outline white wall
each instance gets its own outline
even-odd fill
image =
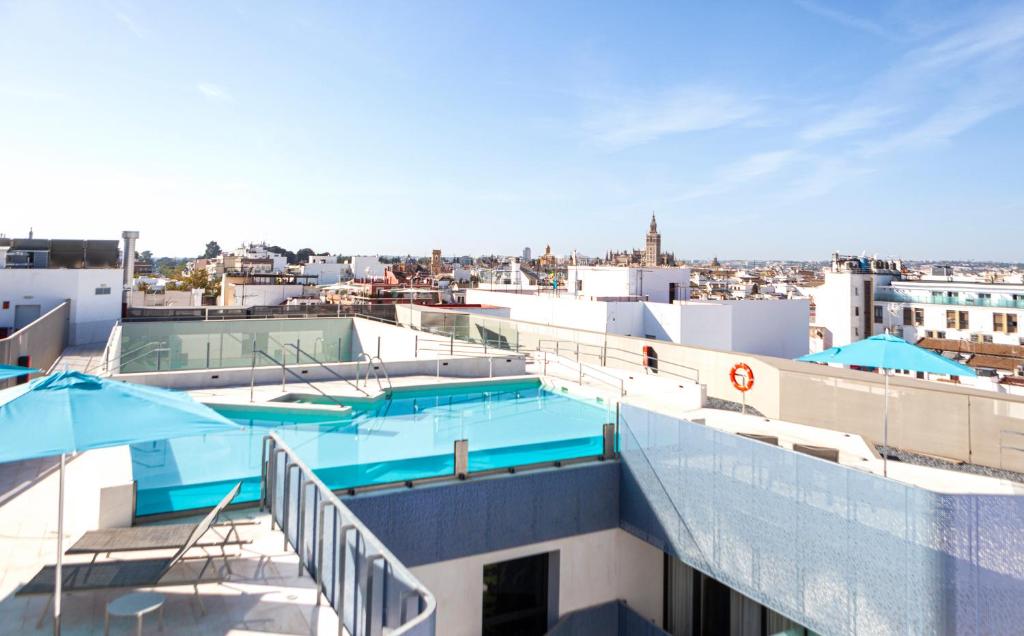
[[[114,323],[120,318],[122,297],[122,271],[116,268],[94,269],[0,269],[0,327],[14,327],[16,305],[41,305],[41,316],[67,299],[71,299],[69,344],[81,344],[97,342],[105,342]],[[110,289],[110,294],[97,294],[96,289],[104,287]],[[9,308],[5,310],[2,304],[5,300],[9,302]]]
[[[159,293],[151,293],[133,289],[131,296],[131,307],[163,306],[170,307],[201,307],[203,290],[199,289],[191,290],[170,290]]]
[[[688,268],[677,268],[661,267],[653,268],[601,266],[601,267],[569,267],[566,286],[568,293],[583,298],[591,299],[604,297],[609,298],[633,296],[646,296],[650,301],[666,303],[670,302],[669,291],[670,282],[678,286],[677,299],[689,299],[690,272]],[[577,280],[583,285],[577,293]]]
[[[809,324],[809,301],[802,299],[780,300],[763,299],[747,301],[728,301],[724,303],[731,308],[732,351],[793,359],[807,354],[809,350],[808,328]]]
[[[351,263],[343,263],[329,262],[327,263],[316,263],[306,264],[301,267],[302,274],[307,275],[314,275],[318,277],[317,282],[318,285],[325,285],[339,283],[343,278],[348,279],[351,274]]]
[[[351,260],[351,270],[354,277],[358,279],[368,278],[383,278],[387,265],[380,262],[379,256],[353,256]],[[366,272],[369,268],[369,273]]]
[[[411,568],[411,572],[433,593],[437,602],[437,618],[436,633],[448,636],[474,636],[481,633],[482,621],[483,565],[557,550],[559,573],[558,600],[558,616],[590,606],[623,598],[631,608],[646,618],[660,624],[662,615],[663,552],[620,529],[612,529]]]
[[[648,336],[690,346],[792,358],[806,354],[808,350],[809,304],[807,300],[692,301],[671,303],[645,302],[607,302],[578,299],[570,295],[557,296],[502,293],[467,289],[467,302],[509,307],[510,319],[621,335]]]
[[[312,293],[316,289],[297,284],[288,285],[268,284],[244,284],[228,283],[232,290],[232,306],[273,306],[282,304],[288,299]]]

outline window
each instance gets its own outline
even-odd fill
[[[526,557],[484,566],[483,573],[484,590],[483,595],[483,621],[481,633],[486,635],[543,634],[547,628],[548,613],[549,553]]]
[[[914,308],[914,326],[923,326],[924,320],[924,308]]]
[[[855,316],[860,316],[859,309],[859,307],[855,307]]]
[[[913,316],[914,312],[912,308],[906,307],[903,310],[903,325],[909,326],[913,324]]]
[[[958,311],[958,329],[969,329],[969,315],[967,311]]]
[[[1006,314],[1006,333],[1017,333],[1018,329],[1018,318],[1017,314]]]
[[[99,287],[95,289],[95,295],[111,295],[111,288],[106,286],[102,286],[104,287]]]
[[[883,322],[883,306],[874,306],[874,323],[879,324]]]
[[[954,310],[946,310],[946,324],[947,328],[955,329],[957,326],[957,312]]]
[[[1005,333],[1006,329],[1006,315],[1001,313],[993,313],[993,331],[1001,332]]]

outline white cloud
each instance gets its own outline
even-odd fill
[[[114,18],[134,35],[141,39],[145,37],[146,31],[139,23],[139,22],[127,14],[120,11],[114,11]]]
[[[226,89],[216,84],[210,83],[200,83],[195,87],[202,95],[214,101],[228,102],[233,101],[233,99]]]
[[[690,200],[720,194],[730,191],[744,184],[772,174],[777,173],[800,159],[800,153],[792,148],[782,150],[753,154],[739,161],[720,168],[708,182],[689,191],[674,199],[675,201]]]
[[[859,107],[839,112],[832,117],[816,124],[804,128],[799,135],[804,141],[817,142],[847,136],[854,133],[876,128],[895,114],[900,112],[900,108],[893,106],[872,105]]]
[[[807,0],[795,0],[796,5],[811,13],[847,27],[862,31],[888,40],[899,40],[896,35],[884,27],[872,21],[829,7]]]
[[[615,108],[599,114],[588,121],[586,127],[590,134],[603,143],[619,146],[642,144],[667,136],[720,128],[743,121],[756,113],[758,109],[755,104],[723,91],[698,87],[686,87],[653,97],[632,99],[620,101]]]

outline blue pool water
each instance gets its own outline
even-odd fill
[[[293,410],[273,411],[256,406],[217,407],[224,415],[245,426],[242,430],[131,446],[134,477],[138,483],[136,514],[140,516],[214,506],[238,480],[244,483],[236,502],[255,501],[259,499],[261,451],[264,436],[274,430],[331,489],[338,489],[449,474],[454,471],[453,441],[469,439],[469,471],[475,471],[600,454],[602,450],[602,424],[615,419],[606,405],[544,390],[537,381],[519,381],[482,386],[394,391],[392,399],[369,404],[342,401],[353,405],[353,411],[347,415]]]

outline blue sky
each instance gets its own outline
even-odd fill
[[[657,211],[665,248],[683,257],[826,259],[833,250],[904,257],[1024,260],[1024,3],[785,0],[766,2],[381,2],[361,3],[0,1],[0,233],[57,237],[116,238],[123,228],[141,230],[140,247],[160,254],[193,255],[211,238],[228,247],[250,239],[344,253],[517,253],[524,247],[590,254],[641,246],[650,212]]]

